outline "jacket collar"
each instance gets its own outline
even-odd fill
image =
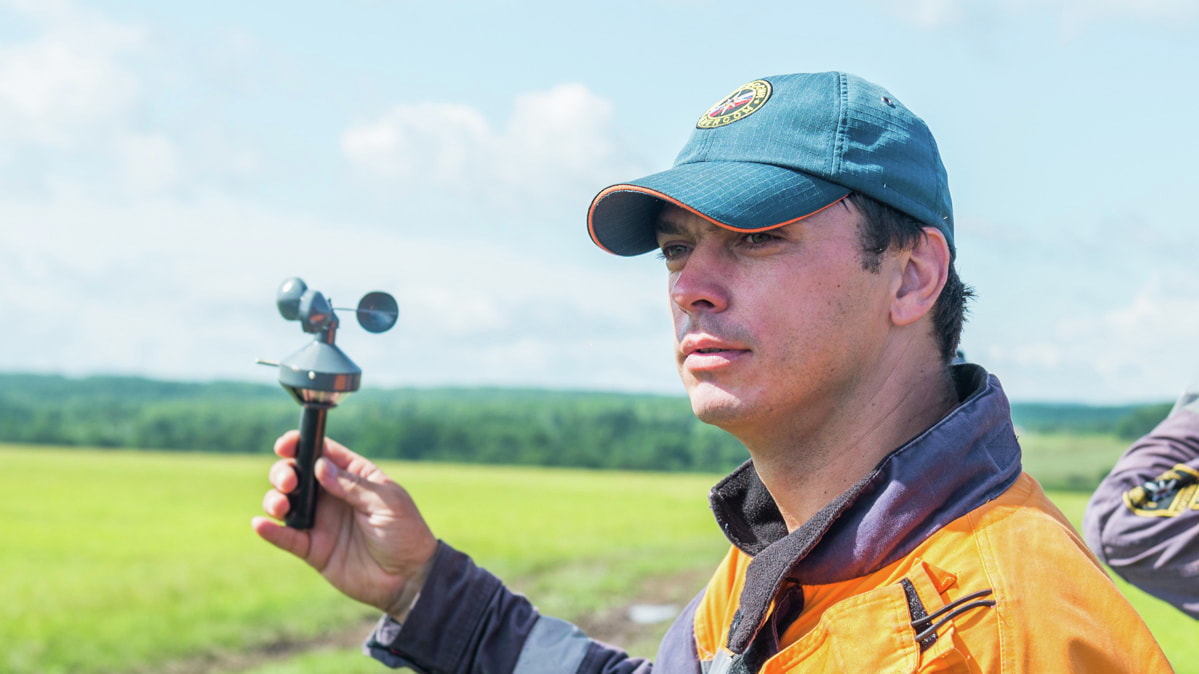
[[[793,532],[787,533],[783,519],[750,460],[712,488],[709,499],[719,525],[733,544],[754,558],[748,567],[739,610],[730,631],[729,648],[742,653],[765,620],[771,603],[784,583],[827,584],[869,574],[902,558],[943,526],[995,498],[1015,482],[1021,472],[1020,451],[1011,422],[1010,407],[998,380],[978,365],[956,365],[952,371],[961,404],[939,422],[884,458],[874,470]]]

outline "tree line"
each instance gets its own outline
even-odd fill
[[[743,446],[728,434],[695,420],[684,397],[508,389],[371,389],[352,394],[328,415],[327,434],[370,458],[669,471],[725,471],[749,458]],[[126,377],[91,377],[79,379],[42,375],[0,374],[0,442],[119,448],[248,453],[269,453],[276,437],[299,424],[300,407],[278,386],[224,382],[210,383],[168,382]]]
[[[727,471],[749,457],[744,447],[730,435],[696,420],[685,397],[511,389],[372,389],[355,393],[328,415],[327,434],[370,458],[385,459],[676,471]],[[275,437],[298,424],[300,407],[278,386],[228,382],[174,382],[124,377],[69,378],[49,375],[0,374],[0,441],[32,444],[241,453],[270,453]],[[1017,425],[1028,431],[1107,433],[1130,439],[1146,432],[1168,412],[1170,405],[1110,406],[1016,404],[1012,409]]]

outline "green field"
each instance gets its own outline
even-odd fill
[[[19,673],[160,671],[345,672],[379,670],[356,649],[324,637],[349,632],[349,642],[359,642],[374,611],[338,596],[310,569],[256,539],[248,519],[259,512],[269,457],[0,446],[0,671]],[[384,469],[410,489],[436,532],[527,593],[547,612],[586,624],[636,598],[683,602],[698,590],[726,547],[706,506],[706,492],[718,476],[387,463]],[[1025,437],[1030,471],[1044,471],[1048,483],[1072,484],[1070,474],[1095,474],[1077,466],[1120,451],[1120,442],[1074,444],[1061,438]],[[1182,673],[1199,660],[1193,622],[1165,604],[1124,587]],[[1087,500],[1085,491],[1054,491],[1055,502],[1077,523]],[[632,641],[632,651],[651,656],[663,623]],[[322,647],[303,652],[313,642]]]
[[[282,642],[299,642],[359,623],[376,612],[338,596],[312,570],[259,540],[249,528],[250,517],[259,513],[270,457],[0,447],[0,625],[0,672],[58,672],[161,671],[168,662],[267,647]],[[714,567],[725,547],[705,505],[711,476],[609,473],[544,469],[387,463],[385,469],[410,489],[438,534],[531,594],[547,612],[575,618],[634,595],[645,577],[673,575],[690,567]],[[354,654],[353,662],[370,665],[366,658]]]

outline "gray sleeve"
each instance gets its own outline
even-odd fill
[[[498,578],[474,564],[468,556],[441,542],[432,569],[416,603],[403,625],[384,615],[363,647],[365,653],[393,668],[405,667],[427,674],[650,674],[652,665],[647,661],[627,656],[623,651],[589,639],[581,630],[567,622],[539,614],[526,598],[507,589]]]
[[[1083,523],[1084,536],[1095,553],[1125,580],[1170,603],[1194,618],[1199,619],[1199,394],[1187,392],[1168,417],[1126,451],[1089,500]]]

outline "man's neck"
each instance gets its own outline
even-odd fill
[[[886,379],[877,383],[871,394],[831,403],[828,409],[805,415],[793,425],[780,424],[768,435],[741,438],[749,449],[758,475],[771,494],[784,518],[789,531],[793,531],[840,494],[872,471],[884,457],[933,425],[955,407],[958,401],[953,384],[946,370],[938,364],[931,367],[892,371]]]

